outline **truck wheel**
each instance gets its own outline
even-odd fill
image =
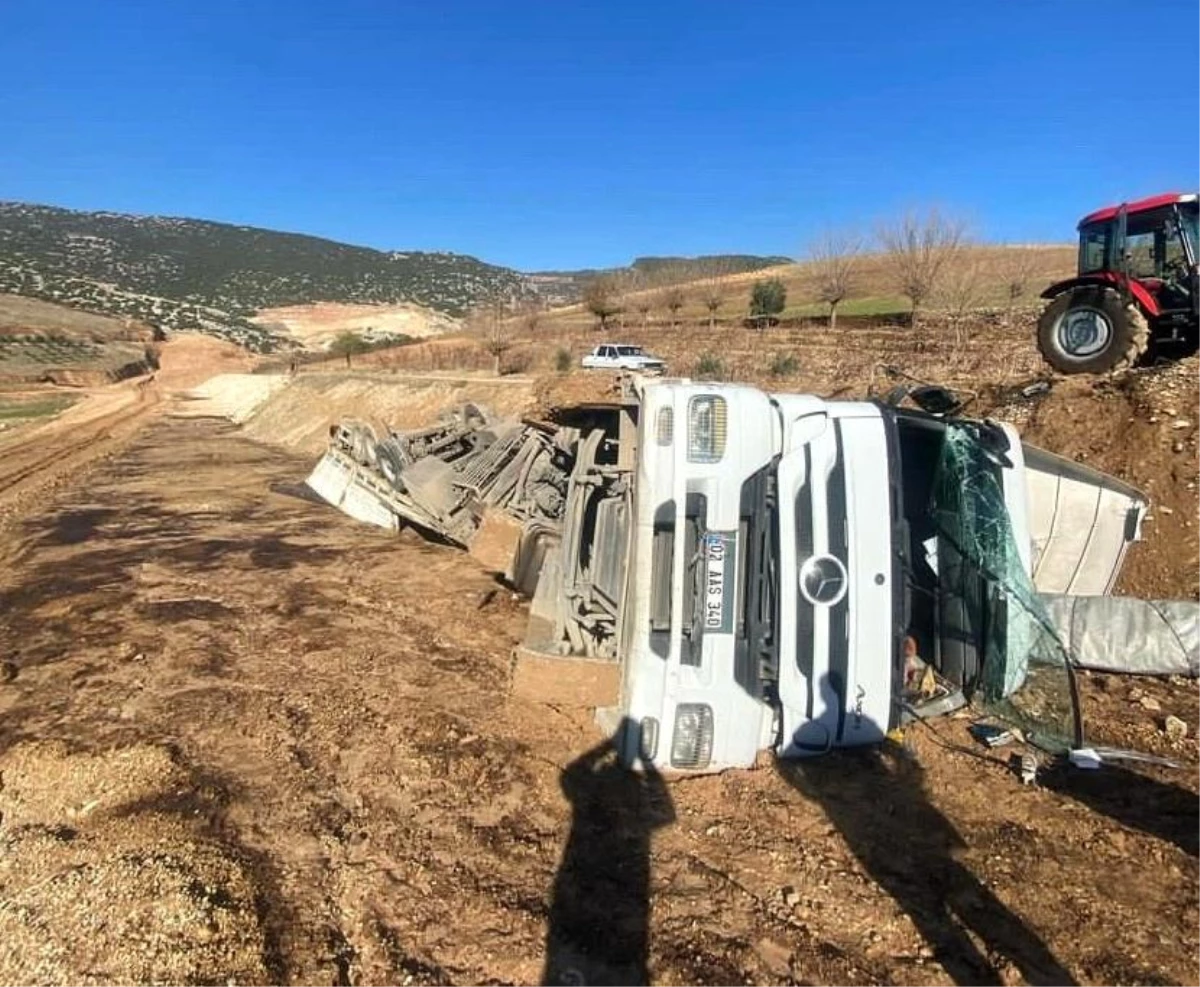
[[[378,443],[375,448],[376,461],[380,471],[389,484],[398,491],[404,491],[404,486],[401,476],[407,461],[398,443],[391,438]]]
[[[1038,322],[1038,344],[1044,359],[1060,373],[1105,373],[1134,365],[1146,351],[1149,341],[1149,326],[1142,312],[1134,303],[1125,304],[1114,290],[1094,288],[1066,292],[1058,296],[1043,312]]]
[[[357,424],[352,427],[352,455],[356,462],[362,465],[371,465],[371,457],[377,443],[373,429],[368,424]]]

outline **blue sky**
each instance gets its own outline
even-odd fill
[[[890,215],[934,202],[969,219],[983,238],[1010,241],[1068,240],[1079,215],[1115,200],[1197,185],[1200,156],[1197,0],[957,0],[953,2],[572,2],[543,3],[209,0],[203,3],[7,0],[0,9],[0,198],[92,209],[191,216],[304,232],[382,248],[455,250],[527,270],[620,264],[642,254],[733,252],[798,254],[824,226],[871,228]]]

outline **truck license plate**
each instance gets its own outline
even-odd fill
[[[707,532],[704,537],[705,578],[704,587],[704,627],[707,632],[728,633],[732,628],[732,604],[727,598],[731,593],[733,567],[736,535],[731,532]]]

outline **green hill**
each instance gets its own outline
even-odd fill
[[[279,341],[268,331],[247,320],[258,309],[320,301],[367,303],[414,302],[456,316],[483,298],[520,294],[532,290],[520,273],[466,256],[448,253],[379,251],[309,236],[199,220],[78,211],[5,201],[0,204],[0,289],[99,313],[131,317],[166,330],[199,330],[260,350],[271,350]]]

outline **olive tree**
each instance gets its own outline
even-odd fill
[[[347,367],[351,366],[352,356],[365,352],[370,348],[367,343],[359,334],[349,331],[344,331],[333,340],[329,347],[329,352],[334,355],[343,356]]]
[[[750,316],[755,319],[760,332],[772,318],[776,317],[783,311],[786,304],[786,287],[779,278],[756,280],[752,286],[749,310]]]

